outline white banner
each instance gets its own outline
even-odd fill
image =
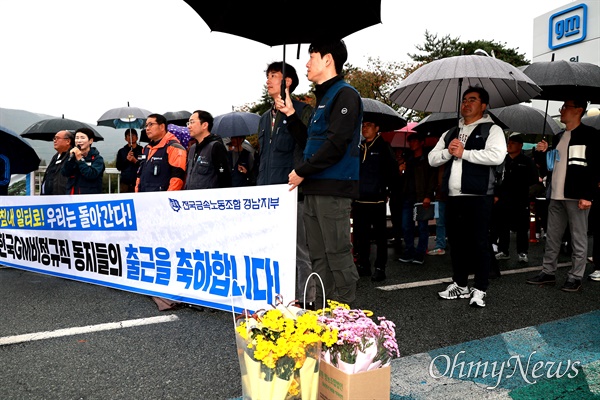
[[[0,196],[0,263],[11,267],[158,297],[229,311],[233,305],[237,313],[245,309],[254,311],[275,303],[275,296],[281,294],[285,302],[295,299],[297,190],[290,192],[288,184],[234,188],[165,192],[51,196]]]

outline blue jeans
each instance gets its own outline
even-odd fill
[[[425,254],[427,249],[429,236],[428,227],[428,221],[417,221],[417,225],[419,234],[419,239],[416,248],[414,244],[415,240],[414,230],[415,226],[415,222],[413,218],[414,202],[407,200],[403,201],[402,218],[402,222],[405,245],[405,251],[408,256],[413,256],[417,255],[422,256]]]
[[[446,241],[446,234],[445,217],[446,201],[438,201],[438,218],[436,218],[436,241],[435,248],[445,249],[447,244]]]

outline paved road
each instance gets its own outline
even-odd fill
[[[600,395],[600,283],[585,280],[582,292],[565,294],[559,290],[570,260],[564,255],[557,276],[559,283],[556,287],[537,287],[524,284],[525,278],[540,268],[543,242],[531,245],[529,263],[524,265],[515,259],[500,262],[503,275],[489,286],[486,309],[470,309],[467,300],[446,301],[437,299],[436,293],[447,285],[450,276],[449,255],[428,257],[424,265],[403,264],[395,260],[398,256],[391,247],[386,281],[375,284],[368,278],[360,278],[357,306],[371,310],[395,322],[401,357],[392,363],[392,399],[464,399],[539,398],[543,392],[545,398],[593,398]],[[3,267],[0,271],[0,359],[3,371],[0,375],[1,399],[235,399],[242,395],[233,332],[233,316],[225,312],[203,312],[188,308],[160,313],[151,299],[141,295]],[[486,376],[473,373],[445,372],[444,361],[455,358],[467,365],[470,361],[505,367],[504,373]],[[551,375],[532,383],[531,366],[539,362],[543,365],[537,371],[547,371],[549,363],[571,366],[574,377]],[[531,362],[524,377],[520,372],[508,378],[511,362]],[[437,369],[429,371],[432,361]]]

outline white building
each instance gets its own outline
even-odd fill
[[[566,60],[574,62],[585,62],[600,65],[600,0],[581,0],[567,3],[563,6],[550,11],[534,19],[533,34],[533,62],[545,61],[558,60]],[[550,101],[547,109],[550,115],[555,115],[562,102]],[[534,100],[532,105],[543,110],[546,110],[546,101]],[[599,105],[592,105],[593,108]]]

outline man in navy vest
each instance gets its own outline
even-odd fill
[[[352,200],[359,198],[359,144],[362,120],[362,101],[359,93],[343,79],[341,72],[348,55],[344,42],[338,39],[313,42],[309,48],[310,59],[307,63],[307,78],[315,84],[316,107],[307,127],[301,123],[300,116],[294,116],[295,110],[287,89],[285,102],[280,97],[276,101],[276,108],[288,116],[289,130],[298,140],[306,140],[302,162],[289,175],[290,191],[302,184],[304,196],[304,219],[313,271],[319,274],[325,287],[325,298],[348,304],[355,300],[358,272],[354,262],[350,237],[350,214]],[[316,304],[319,308],[324,300],[321,291],[316,290]]]
[[[489,282],[489,274],[491,262],[489,235],[495,177],[495,167],[503,162],[507,151],[506,142],[502,129],[494,123],[489,115],[483,115],[490,98],[487,91],[480,87],[468,87],[463,94],[460,111],[462,116],[458,124],[458,129],[454,128],[444,133],[428,157],[430,165],[434,167],[445,165],[441,191],[448,194],[446,206],[446,227],[451,250],[451,259],[453,271],[453,282],[443,291],[437,293],[441,299],[471,298],[469,304],[474,307],[485,307],[485,297]],[[474,287],[468,288],[468,276],[472,271],[475,275]]]

